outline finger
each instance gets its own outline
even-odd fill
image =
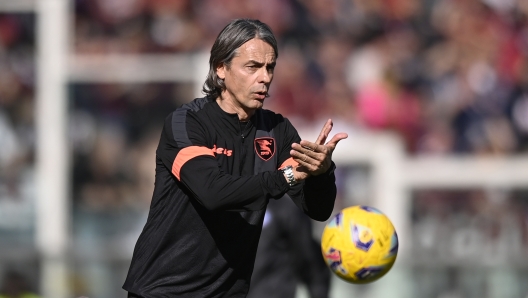
[[[297,151],[293,150],[290,153],[294,160],[295,161],[301,165],[306,166],[310,166],[311,159],[312,158],[307,155]]]
[[[304,162],[303,159],[301,159],[297,161],[300,166],[301,166],[307,171],[311,173],[317,170],[318,168],[318,166],[314,164],[312,160],[311,160],[308,156]]]
[[[304,162],[305,163],[310,163],[317,159],[317,154],[310,150],[305,148],[304,147],[296,143],[292,145],[292,149],[290,152],[290,156],[294,158],[294,159],[298,159]]]
[[[317,152],[318,145],[314,143],[305,140],[301,140],[300,144],[295,144],[297,143],[292,144],[292,149],[293,149],[303,154],[305,154],[311,157],[315,157]]]
[[[333,124],[331,119],[328,119],[322,129],[316,141],[314,142],[317,144],[324,144],[329,134],[332,129]]]
[[[325,145],[329,147],[333,150],[334,150],[337,145],[338,142],[342,140],[347,138],[348,136],[348,134],[344,133],[338,133]]]
[[[302,161],[302,159],[294,159],[298,164],[298,165],[302,167],[309,172],[310,172],[313,170],[313,166],[310,163]]]
[[[328,119],[322,129],[315,143],[320,145],[324,144],[329,134],[332,129],[333,123],[331,119]]]

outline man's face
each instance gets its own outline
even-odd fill
[[[262,107],[271,82],[273,78],[273,74],[276,61],[275,53],[272,46],[260,39],[252,39],[238,48],[237,53],[231,62],[230,66],[222,65],[216,69],[219,78],[224,79],[226,90],[221,94],[222,98],[229,101],[238,108],[241,108],[247,112],[253,111]]]

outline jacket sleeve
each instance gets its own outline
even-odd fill
[[[280,171],[265,172],[251,176],[234,176],[222,171],[216,160],[212,148],[207,147],[207,132],[189,110],[180,109],[175,111],[166,119],[157,152],[158,156],[179,182],[183,184],[197,201],[209,210],[253,211],[265,208],[268,199],[282,196],[288,189],[288,184]]]
[[[327,172],[317,176],[312,176],[289,189],[287,193],[301,210],[311,218],[318,221],[326,221],[332,214],[337,193],[334,174],[335,166],[333,162],[330,168]],[[292,143],[299,143],[301,139],[293,125],[285,118],[284,137],[284,147],[281,154],[280,160],[281,164],[287,163],[290,159],[290,152]]]

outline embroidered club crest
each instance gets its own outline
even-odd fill
[[[261,138],[257,138],[254,140],[254,144],[255,150],[257,154],[262,160],[267,161],[272,158],[275,152],[275,142],[274,138],[267,137],[263,137]]]

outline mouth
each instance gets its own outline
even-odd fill
[[[256,92],[254,93],[258,99],[263,100],[268,96],[268,95],[267,91],[263,91],[259,92]]]

